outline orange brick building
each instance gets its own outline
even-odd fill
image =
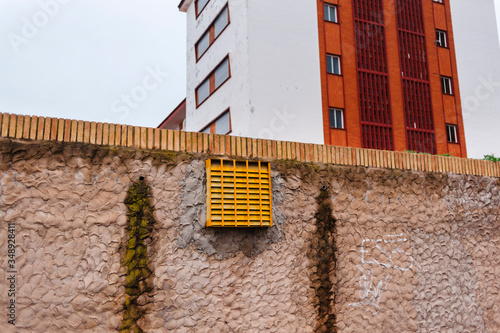
[[[463,124],[449,0],[317,0],[318,16],[323,114],[324,123],[323,130],[326,144],[402,151],[409,150],[439,154],[449,153],[455,156],[467,157]]]

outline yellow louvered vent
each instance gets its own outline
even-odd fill
[[[272,227],[272,202],[270,170],[269,162],[210,159],[206,161],[207,179],[207,227]]]

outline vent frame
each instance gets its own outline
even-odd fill
[[[207,187],[207,216],[206,227],[230,227],[234,228],[273,227],[272,204],[271,167],[270,162],[241,160],[215,159],[206,159]]]

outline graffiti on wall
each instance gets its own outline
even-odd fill
[[[362,274],[359,281],[360,290],[358,292],[359,302],[351,303],[349,305],[354,307],[358,307],[375,315],[381,311],[380,303],[383,293],[387,288],[395,272],[400,271],[404,272],[410,270],[413,266],[414,260],[412,256],[402,249],[407,240],[402,233],[397,235],[386,235],[385,237],[377,239],[364,239],[361,244],[360,255],[361,253],[361,264],[356,265]],[[374,270],[378,267],[382,268],[383,274],[374,274]],[[380,272],[379,268],[376,272]]]

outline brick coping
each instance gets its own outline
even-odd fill
[[[435,172],[447,172],[500,178],[500,163],[483,160],[389,151],[324,145],[220,135],[133,126],[57,118],[0,113],[0,137],[19,139],[86,143],[91,144],[130,147],[144,149],[156,149],[192,153],[206,153],[212,155],[262,159],[266,160],[285,159],[303,162],[329,163],[333,164],[422,171]]]

